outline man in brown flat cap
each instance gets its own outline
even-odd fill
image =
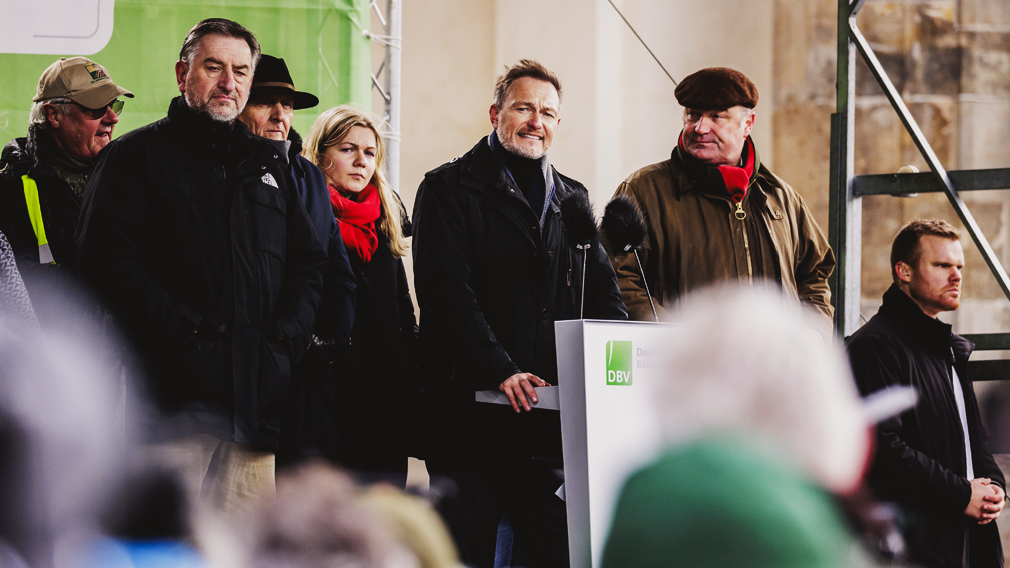
[[[65,304],[61,299],[76,270],[75,231],[81,208],[81,198],[98,153],[110,142],[124,104],[120,97],[134,97],[133,93],[115,84],[106,69],[92,60],[82,57],[60,58],[41,74],[30,115],[30,124],[27,137],[14,139],[5,146],[0,161],[0,231],[7,237],[14,252],[18,268],[44,326],[55,317],[66,315]]]
[[[827,334],[833,313],[827,281],[836,261],[823,234],[799,194],[761,164],[751,136],[758,94],[754,85],[743,73],[727,68],[707,68],[684,78],[674,92],[684,111],[684,127],[670,159],[638,170],[621,183],[615,194],[631,197],[640,207],[648,223],[647,239],[639,254],[656,308],[661,318],[678,298],[694,289],[725,280],[737,280],[746,286],[774,285],[824,315],[824,329]],[[624,302],[632,320],[653,320],[648,296],[634,256],[614,254],[604,234],[603,240],[616,270]]]

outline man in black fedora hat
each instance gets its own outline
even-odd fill
[[[356,283],[330,203],[329,192],[324,175],[312,162],[300,155],[302,139],[291,126],[294,110],[316,107],[320,101],[315,95],[296,90],[284,59],[263,54],[255,70],[248,103],[239,118],[254,134],[271,140],[288,155],[292,176],[319,238],[327,248],[329,261],[324,269],[324,288],[322,301],[314,330],[314,341],[309,351],[295,369],[286,402],[281,414],[281,436],[278,458],[279,465],[294,462],[302,455],[318,454],[325,437],[319,418],[328,411],[322,407],[337,402],[325,392],[312,392],[321,384],[330,383],[314,379],[330,372],[331,365],[347,343],[353,322]]]
[[[293,111],[317,106],[319,102],[317,97],[309,93],[296,91],[291,76],[283,59],[263,54],[255,70],[248,103],[238,118],[256,135],[273,140],[286,141],[291,131]]]

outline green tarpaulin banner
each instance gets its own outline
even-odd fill
[[[190,28],[204,18],[221,17],[237,21],[252,31],[260,42],[264,53],[284,58],[298,90],[314,93],[320,100],[319,107],[296,111],[293,126],[305,136],[319,112],[336,105],[351,102],[369,110],[371,99],[371,46],[363,32],[370,27],[369,0],[114,0],[114,22],[111,38],[104,48],[93,54],[0,54],[0,145],[27,134],[29,112],[41,72],[60,56],[85,55],[106,67],[115,82],[136,94],[136,98],[128,100],[115,131],[116,136],[164,117],[171,99],[179,95],[174,69],[182,42]]]

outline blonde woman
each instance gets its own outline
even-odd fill
[[[402,259],[408,248],[409,221],[405,209],[386,179],[383,142],[374,118],[354,107],[340,106],[324,111],[314,123],[303,145],[303,155],[318,166],[327,180],[333,209],[357,282],[355,320],[346,356],[333,370],[333,381],[341,404],[338,415],[331,418],[337,429],[335,447],[324,449],[333,460],[353,470],[365,481],[390,481],[402,487],[406,483],[407,453],[403,432],[407,390],[412,386],[416,322]]]

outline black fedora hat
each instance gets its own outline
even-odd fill
[[[296,91],[291,76],[283,59],[264,54],[262,54],[254,74],[250,92],[250,96],[277,94],[289,94],[293,96],[295,110],[309,108],[317,106],[319,102],[317,97],[309,93]]]

